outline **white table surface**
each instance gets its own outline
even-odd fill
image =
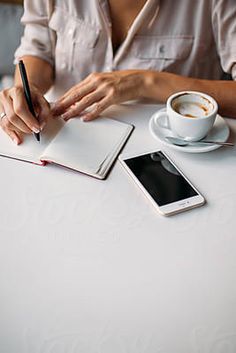
[[[0,217],[0,353],[236,353],[236,148],[221,148],[213,152],[198,154],[183,153],[163,146],[151,136],[148,130],[148,122],[152,113],[161,107],[156,105],[135,105],[110,109],[110,116],[135,124],[136,128],[125,148],[124,153],[142,152],[158,148],[166,152],[207,199],[206,206],[169,218],[160,216],[123,169],[118,161],[106,181],[100,181],[84,175],[53,166],[41,167],[4,158],[0,159],[1,182]],[[227,119],[231,132],[230,141],[236,141],[236,120]]]

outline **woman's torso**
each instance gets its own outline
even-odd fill
[[[48,26],[56,32],[57,37],[55,54],[56,76],[56,86],[61,94],[66,90],[83,79],[92,72],[108,71],[130,69],[144,69],[166,71],[187,76],[211,79],[220,79],[222,72],[219,56],[217,52],[212,26],[210,1],[201,0],[197,1],[187,0],[178,1],[166,0],[155,0],[139,1],[140,11],[134,16],[135,10],[127,23],[127,29],[118,30],[119,24],[122,19],[122,10],[117,16],[117,23],[114,22],[116,7],[105,0],[82,0],[78,1],[68,0],[55,0],[55,6]],[[112,29],[112,17],[117,30]]]

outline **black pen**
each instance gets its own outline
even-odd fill
[[[29,85],[26,71],[25,66],[22,60],[20,60],[19,63],[19,68],[22,81],[23,85],[24,92],[28,107],[31,113],[36,119],[38,122],[38,119],[35,113],[31,97],[30,89]],[[37,141],[40,142],[40,133],[34,133],[34,135]]]

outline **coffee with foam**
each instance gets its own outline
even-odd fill
[[[207,135],[212,128],[217,115],[218,105],[214,98],[202,92],[190,91],[185,91],[181,92],[178,92],[172,95],[167,99],[166,108],[166,112],[160,113],[159,116],[162,115],[165,120],[164,124],[167,129],[170,129],[175,136],[183,138],[189,141],[199,141]]]
[[[174,98],[172,102],[172,107],[174,111],[181,115],[181,116],[189,118],[201,118],[206,117],[210,114],[211,114],[214,108],[213,104],[206,98],[198,94],[188,93],[184,93]]]

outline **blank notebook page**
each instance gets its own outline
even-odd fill
[[[62,126],[64,122],[58,119],[49,121],[46,127],[40,135],[40,142],[38,142],[33,134],[24,135],[24,140],[22,144],[18,145],[14,144],[14,142],[6,134],[0,127],[0,155],[7,156],[13,158],[31,162],[34,163],[40,164],[40,156],[51,141],[55,136],[55,135]]]
[[[99,168],[120,143],[120,141],[125,139],[127,132],[131,129],[130,125],[126,124],[107,118],[102,118],[89,122],[84,122],[80,119],[72,119],[66,123],[64,127],[57,135],[46,149],[40,158],[43,160],[54,162],[85,173],[96,174]]]

